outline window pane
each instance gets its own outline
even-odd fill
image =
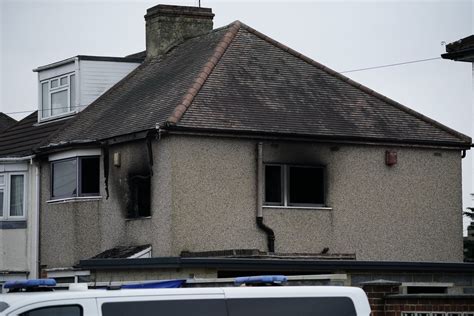
[[[272,203],[282,203],[281,172],[281,166],[274,166],[267,165],[265,168],[265,202]]]
[[[53,179],[52,180],[52,196],[57,198],[58,197],[72,197],[77,196],[77,159],[73,159],[53,163],[52,166]]]
[[[81,194],[92,194],[99,195],[100,170],[100,162],[99,157],[89,157],[87,158],[81,158]]]
[[[54,79],[56,80],[52,80],[51,83],[51,88],[55,88],[58,87],[59,84],[58,79]]]
[[[149,316],[190,316],[220,316],[227,315],[225,300],[223,299],[218,300],[214,299],[204,299],[200,300],[165,300],[147,301],[111,302],[107,302],[102,305],[102,315],[107,316],[128,316],[132,315]],[[255,314],[246,314],[250,316]]]
[[[48,307],[40,308],[26,312],[21,314],[21,316],[81,316],[82,314],[82,308],[79,306],[51,306],[53,307]]]
[[[4,185],[4,175],[0,175],[0,185]]]
[[[67,112],[69,111],[68,106],[68,94],[67,90],[63,90],[63,91],[56,92],[51,94],[52,111],[52,115],[56,115]]]
[[[68,77],[62,77],[60,80],[60,84],[61,86],[69,84],[68,83]]]
[[[23,216],[24,204],[24,175],[11,175],[10,186],[10,216]]]
[[[70,106],[72,111],[76,110],[76,100],[75,75],[71,75],[70,78]]]
[[[4,205],[4,190],[2,189],[0,189],[0,217],[4,216],[3,215]]]
[[[42,117],[49,117],[50,115],[49,96],[49,91],[48,84],[47,82],[42,84],[42,105],[41,109],[42,113]]]
[[[227,299],[228,316],[287,316],[291,315],[306,316],[357,316],[354,304],[350,298],[346,297],[308,297],[304,298],[259,298]]]
[[[289,167],[289,204],[324,204],[324,181],[323,168],[295,167]]]

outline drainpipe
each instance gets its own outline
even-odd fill
[[[271,253],[275,252],[275,248],[274,244],[275,240],[275,236],[274,231],[263,223],[263,212],[262,208],[263,202],[263,143],[259,142],[257,146],[257,211],[256,222],[258,227],[265,232],[267,236],[268,250]]]
[[[40,193],[41,193],[40,188],[40,183],[41,167],[39,162],[34,163],[35,169],[35,184],[36,188],[35,192],[36,196],[35,195],[36,213],[36,219],[34,222],[34,226],[36,231],[34,233],[34,243],[33,247],[34,251],[33,260],[34,264],[32,268],[32,278],[38,278],[40,274],[40,200],[41,202]]]

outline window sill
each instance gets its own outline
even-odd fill
[[[3,229],[22,229],[27,228],[27,224],[26,220],[0,220],[0,230]]]
[[[125,219],[126,222],[132,221],[143,220],[147,220],[151,219],[151,216],[146,216],[144,217],[128,218]]]
[[[57,199],[47,200],[46,203],[51,204],[70,203],[80,202],[97,201],[102,199],[102,196],[91,196],[89,197],[74,197]]]
[[[39,119],[39,120],[35,125],[37,126],[48,123],[54,121],[71,118],[72,117],[79,112],[76,110],[74,111],[73,111],[57,115]]]
[[[328,211],[332,211],[333,208],[332,207],[322,206],[286,206],[268,205],[263,205],[262,207],[265,209],[293,209],[298,210],[296,209],[305,210],[313,210]]]

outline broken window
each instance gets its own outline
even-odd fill
[[[150,205],[151,196],[150,193],[150,186],[151,182],[149,174],[130,174],[128,181],[129,188],[128,213],[128,217],[131,218],[147,217],[151,216]]]
[[[97,155],[90,157],[75,157],[51,162],[52,176],[52,199],[89,196],[96,196],[100,195],[100,159]]]
[[[265,175],[265,205],[290,206],[321,206],[325,204],[324,168],[319,166],[303,166],[280,164],[267,164],[264,169]]]
[[[265,202],[280,205],[282,202],[282,166],[278,165],[267,165],[265,168],[265,183],[267,184],[265,188]]]

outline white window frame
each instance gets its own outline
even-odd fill
[[[0,221],[17,221],[26,219],[26,214],[27,206],[26,208],[27,198],[27,181],[28,181],[26,172],[2,172],[0,175],[4,175],[4,183],[0,185],[0,189],[2,189],[4,194],[3,201],[3,213],[0,217]],[[15,175],[22,175],[24,180],[23,185],[23,215],[19,216],[14,216],[10,215],[10,203],[11,181],[11,176]]]
[[[101,198],[100,191],[100,161],[101,155],[76,155],[78,156],[73,156],[65,158],[60,159],[50,160],[50,193],[51,201],[70,199],[93,198]],[[72,161],[72,159],[76,161],[76,195],[58,196],[53,196],[54,190],[54,179],[53,164],[68,161]],[[99,193],[82,193],[80,189],[82,184],[81,173],[82,164],[81,166],[81,160],[87,158],[99,158]]]
[[[263,190],[264,194],[263,200],[264,206],[270,206],[290,208],[309,207],[311,208],[316,207],[326,207],[327,198],[326,185],[326,170],[325,166],[321,165],[300,165],[296,164],[274,163],[263,163]],[[303,203],[290,203],[290,190],[289,186],[290,172],[291,167],[311,168],[323,170],[323,204]],[[275,202],[268,202],[265,200],[266,194],[266,187],[265,178],[266,166],[279,166],[281,169],[281,203]]]
[[[60,117],[71,114],[76,112],[76,100],[71,100],[71,77],[74,76],[75,85],[74,83],[76,98],[77,96],[77,77],[75,72],[70,72],[62,75],[53,77],[39,82],[39,86],[40,96],[39,100],[40,102],[40,107],[39,111],[41,120],[48,120],[54,118]],[[67,111],[62,113],[53,115],[53,110],[51,102],[52,98],[52,94],[62,91],[67,91]],[[46,82],[48,86],[48,116],[44,116],[43,101],[43,87]],[[58,79],[58,86],[54,88],[51,87],[51,82]],[[61,79],[66,77],[68,78],[68,83],[64,85],[61,85]]]

